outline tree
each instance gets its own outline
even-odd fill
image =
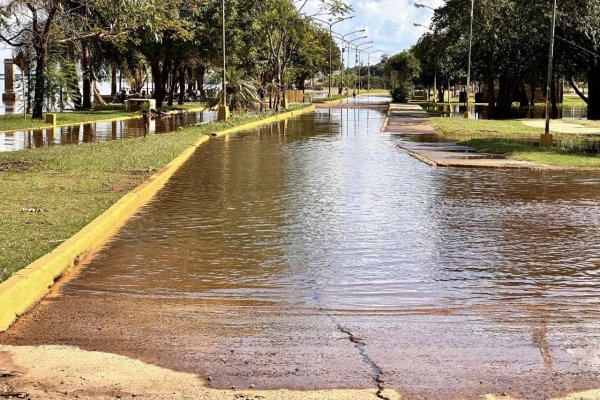
[[[77,42],[95,39],[97,40],[124,35],[131,32],[134,26],[138,23],[149,24],[142,17],[148,3],[143,1],[131,2],[124,0],[99,0],[92,2],[57,0],[14,0],[5,5],[0,5],[0,40],[11,46],[23,49],[30,49],[34,60],[35,68],[34,103],[32,113],[33,118],[42,118],[47,75],[48,52],[51,45],[56,44],[72,45]],[[103,18],[89,18],[93,14],[100,14]]]

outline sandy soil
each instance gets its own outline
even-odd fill
[[[250,389],[221,390],[208,388],[193,374],[176,372],[122,356],[107,353],[84,351],[76,347],[64,346],[0,346],[0,397],[7,398],[46,399],[108,399],[129,398],[162,399],[249,400],[257,399],[272,400],[319,400],[323,399],[336,400],[348,399],[357,400],[372,400],[378,398],[374,390],[338,390],[292,391],[286,390],[262,391]],[[600,400],[600,389],[585,392],[575,393],[555,400]],[[387,390],[381,395],[390,400],[400,400],[404,397],[391,390]],[[481,398],[485,400],[518,400],[510,397],[488,395]]]
[[[14,393],[13,398],[48,399],[104,399],[127,398],[162,399],[247,400],[259,399],[270,400],[283,399],[296,400],[345,399],[370,400],[377,399],[374,389],[368,390],[278,391],[240,390],[220,390],[208,388],[193,374],[176,372],[122,356],[107,353],[84,351],[75,347],[63,346],[0,346],[0,397],[5,397],[9,393]],[[401,399],[399,395],[389,389],[384,395],[391,400]]]

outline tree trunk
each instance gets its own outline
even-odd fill
[[[114,65],[112,66],[111,67],[111,96],[115,96],[117,93],[117,69],[115,65]]]
[[[518,90],[519,97],[520,107],[524,108],[529,106],[529,98],[528,98],[525,86],[522,82],[519,86],[519,92]]]
[[[535,81],[533,81],[529,83],[529,87],[531,95],[530,106],[534,106],[535,105],[536,95],[535,97],[536,91],[536,85]]]
[[[179,84],[179,93],[178,102],[179,106],[184,104],[185,96],[185,78],[186,66],[182,66],[179,70],[178,80]]]
[[[568,81],[570,85],[574,90],[579,97],[587,104],[588,104],[588,98],[583,93],[576,85],[571,76],[568,80]]]
[[[596,58],[592,58],[590,62],[590,67],[588,73],[588,114],[587,118],[590,120],[600,120],[600,67],[599,62]]]
[[[171,71],[170,70],[169,79],[168,100],[168,106],[173,106],[174,96],[174,92],[176,85],[176,75],[179,68],[180,62],[179,60],[176,60]]]
[[[101,94],[97,88],[95,84],[93,84],[92,87],[94,99],[95,103],[99,105],[107,105],[107,104],[102,97]]]
[[[44,100],[45,80],[46,53],[46,49],[43,45],[38,47],[36,47],[37,55],[35,77],[34,102],[32,114],[32,119],[43,119],[43,104]]]
[[[82,43],[82,55],[81,64],[83,76],[82,85],[83,98],[82,99],[82,109],[87,110],[92,109],[92,75],[89,48],[85,39]]]
[[[162,108],[162,104],[166,96],[165,84],[164,83],[162,70],[160,61],[154,59],[151,63],[151,71],[153,79],[154,85],[154,92],[153,97],[156,101],[156,106],[158,109]]]
[[[206,100],[206,92],[204,88],[204,76],[206,71],[206,67],[204,65],[200,65],[197,69],[197,78],[198,90],[200,91],[201,97],[202,100]]]

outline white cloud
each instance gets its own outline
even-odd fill
[[[416,8],[413,0],[346,0],[353,6],[355,18],[345,21],[335,26],[334,30],[340,33],[350,32],[359,29],[366,29],[369,40],[373,40],[375,48],[380,49],[389,54],[393,54],[411,47],[426,30],[425,28],[412,26],[414,22],[424,25],[429,25],[433,11],[427,8]],[[443,4],[445,0],[416,0],[435,9]],[[308,13],[315,10],[318,0],[313,0],[306,8]]]

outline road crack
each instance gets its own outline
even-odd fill
[[[366,351],[366,343],[360,338],[354,335],[350,330],[350,329],[340,324],[335,315],[324,308],[321,303],[320,298],[316,291],[313,296],[318,304],[318,310],[328,317],[338,330],[346,335],[348,340],[353,344],[365,364],[369,366],[373,375],[373,381],[377,389],[376,397],[383,400],[391,400],[384,395],[385,385],[383,376],[384,374],[383,370],[378,366],[376,362],[372,360]]]

